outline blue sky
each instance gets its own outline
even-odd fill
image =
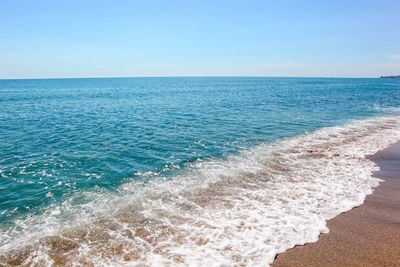
[[[0,78],[80,77],[149,76],[201,76],[205,75],[220,76],[307,76],[340,77],[373,77],[400,73],[400,1],[351,1],[243,1],[188,1],[72,1],[44,1],[0,0]]]

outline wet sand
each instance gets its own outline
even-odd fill
[[[277,256],[272,266],[276,267],[281,266],[400,266],[400,141],[390,147],[377,153],[369,158],[379,166],[381,170],[373,175],[384,180],[375,190],[373,194],[368,196],[364,204],[334,218],[327,223],[330,233],[321,235],[317,242],[295,247]]]

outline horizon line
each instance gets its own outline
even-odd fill
[[[248,78],[246,77],[253,78],[331,78],[354,79],[378,79],[385,76],[369,77],[351,77],[329,76],[274,76],[252,75],[161,75],[157,76],[104,76],[82,77],[34,77],[28,78],[30,77],[16,78],[0,78],[0,80],[33,80],[56,79],[101,79],[124,78],[200,78],[215,77],[215,78],[222,77],[220,78],[227,77],[239,77]]]

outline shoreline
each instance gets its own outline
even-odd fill
[[[328,234],[321,234],[317,242],[297,246],[278,255],[271,266],[275,267],[282,266],[398,266],[400,258],[400,141],[368,157],[380,167],[380,171],[374,172],[373,176],[383,180],[378,187],[374,187],[374,192],[367,196],[363,204],[337,216],[326,223],[330,231]]]
[[[3,237],[9,239],[2,243],[4,253],[0,255],[0,265],[33,265],[40,261],[43,265],[59,264],[98,265],[103,263],[117,265],[137,264],[152,265],[175,265],[181,263],[188,265],[212,265],[216,262],[250,266],[272,264],[278,251],[282,252],[298,244],[317,241],[321,232],[327,233],[331,227],[327,219],[364,203],[366,194],[372,194],[379,184],[380,179],[370,179],[371,172],[379,169],[374,163],[364,157],[393,144],[394,140],[400,139],[398,128],[400,117],[395,117],[361,120],[347,125],[322,128],[314,132],[281,140],[272,144],[259,146],[244,152],[243,156],[228,158],[223,161],[214,159],[191,166],[189,175],[176,175],[174,179],[151,183],[126,183],[121,194],[108,195],[101,192],[95,195],[92,201],[87,202],[84,210],[74,205],[75,197],[67,205],[51,207],[45,216],[33,216],[19,223],[20,228],[14,228]],[[67,223],[60,220],[61,209],[69,215]],[[312,256],[316,263],[310,263],[305,266],[328,265],[320,264],[322,260]],[[206,187],[198,187],[198,180],[208,182]],[[87,216],[87,211],[96,211],[93,217]],[[219,167],[216,172],[207,172],[215,166]],[[282,266],[300,266],[292,262]],[[339,256],[346,255],[343,251],[337,249]],[[145,207],[137,206],[144,199]],[[338,264],[334,266],[345,266],[354,264]],[[229,175],[225,180],[221,173]],[[243,174],[243,167],[249,171]],[[340,201],[344,199],[352,199],[352,201]]]

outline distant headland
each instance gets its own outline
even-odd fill
[[[400,79],[400,75],[396,75],[392,76],[381,76],[380,78],[395,79]]]

